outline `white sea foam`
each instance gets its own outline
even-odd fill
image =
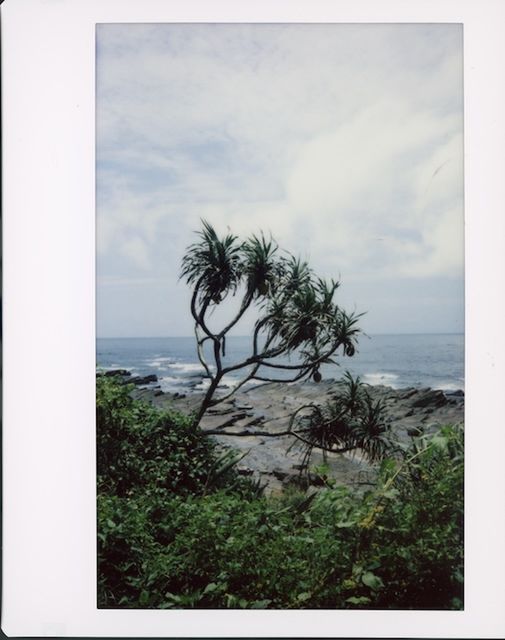
[[[173,358],[167,357],[157,357],[153,359],[145,362],[147,365],[158,369],[165,368],[173,363]]]
[[[435,388],[434,389],[445,391],[453,391],[464,390],[464,383],[462,382],[458,384],[451,382],[442,382],[433,387]]]
[[[181,382],[180,378],[165,376],[158,379],[158,382],[162,391],[167,392],[177,390],[181,391]]]
[[[97,372],[104,371],[111,371],[119,369],[124,369],[128,371],[133,375],[136,375],[140,372],[137,368],[125,365],[118,364],[114,363],[116,364],[106,365],[108,366],[97,365]]]
[[[203,366],[198,363],[172,363],[169,368],[179,370],[184,373],[196,372],[203,373],[204,371]]]
[[[229,377],[224,377],[221,383],[220,382],[220,386],[229,389],[234,389],[241,383],[241,379]]]
[[[264,381],[258,380],[250,380],[245,383],[244,387],[251,387],[260,385],[264,384]]]
[[[205,391],[209,388],[210,384],[210,380],[208,379],[203,379],[199,384],[195,385],[194,390],[199,391]]]
[[[390,386],[394,388],[398,379],[398,375],[389,373],[379,372],[375,372],[373,373],[368,373],[363,376],[363,381],[368,384],[373,385],[385,385]]]

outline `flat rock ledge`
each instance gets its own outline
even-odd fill
[[[203,431],[213,431],[212,437],[224,448],[232,448],[245,455],[238,465],[239,473],[260,481],[267,494],[278,494],[292,484],[307,489],[307,483],[317,486],[325,481],[314,472],[307,478],[300,474],[301,451],[293,437],[285,436],[276,438],[254,434],[259,431],[273,433],[285,431],[292,413],[300,406],[309,403],[322,403],[335,393],[335,381],[328,380],[320,383],[309,382],[290,384],[271,383],[252,387],[211,408],[201,421]],[[406,444],[415,436],[434,432],[443,425],[464,423],[464,391],[445,392],[428,388],[412,388],[395,389],[377,384],[367,388],[374,399],[382,398],[386,407],[386,414],[395,440]],[[328,454],[326,462],[334,482],[355,488],[373,486],[378,469],[362,459],[359,453],[349,454]],[[169,408],[188,413],[195,411],[203,395],[195,393],[164,393],[155,388],[138,388],[133,391],[135,397],[146,400],[161,408]],[[312,469],[323,462],[322,454],[314,450],[311,459]],[[238,438],[230,435],[237,431],[249,433]]]

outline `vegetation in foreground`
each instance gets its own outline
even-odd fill
[[[377,488],[363,495],[331,483],[310,497],[295,490],[279,498],[262,497],[259,487],[237,475],[232,454],[222,452],[202,434],[190,417],[163,411],[131,399],[128,388],[104,377],[97,380],[98,562],[98,607],[105,608],[265,608],[462,609],[463,603],[463,436],[461,428],[445,427],[436,436],[415,439],[400,461],[383,460]]]

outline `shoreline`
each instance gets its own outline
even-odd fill
[[[451,391],[464,388],[464,343],[462,334],[389,334],[360,340],[359,348],[353,357],[338,357],[338,367],[333,364],[321,365],[322,380],[339,379],[347,369],[354,377],[359,376],[362,382],[374,385],[386,385],[398,389],[414,386]],[[130,369],[134,375],[143,376],[156,373],[162,391],[168,393],[185,393],[190,386],[203,391],[208,383],[203,376],[205,372],[197,357],[194,335],[183,338],[154,338],[150,340],[139,338],[101,340],[97,347],[97,364],[103,369],[121,368]],[[250,354],[250,337],[230,336],[227,345],[226,363],[230,366]],[[242,371],[234,371],[220,381],[229,389],[235,386],[242,377]],[[281,372],[276,377],[284,377]]]
[[[149,373],[139,373],[135,370],[116,366],[102,368],[97,366],[96,371],[96,376],[120,376],[123,382],[133,384],[140,387],[158,391],[160,395],[179,396],[184,394],[201,395],[206,391],[208,377],[203,370],[183,375],[176,376],[179,381],[175,386],[163,388],[162,382],[166,379],[166,375],[158,375],[153,368]],[[459,386],[453,381],[441,386],[422,384],[392,384],[389,378],[396,376],[388,373],[360,374],[352,374],[354,378],[359,378],[361,382],[369,388],[380,387],[388,388],[398,392],[413,389],[441,392],[450,397],[454,395],[464,395],[464,383]],[[287,386],[299,384],[315,384],[321,386],[338,383],[342,378],[326,377],[320,383],[314,383],[311,379],[299,383],[285,382],[279,381],[279,384]],[[225,378],[217,388],[224,393],[230,393],[240,381]],[[269,382],[249,381],[244,386],[242,392],[249,392],[254,389],[273,384]],[[193,364],[188,364],[187,367],[193,367]],[[175,379],[174,375],[168,378]]]
[[[333,395],[335,380],[326,380],[318,383],[311,381],[292,383],[267,383],[240,390],[229,399],[210,408],[202,419],[200,426],[204,432],[209,431],[221,447],[233,449],[245,457],[236,465],[240,473],[260,482],[268,494],[280,493],[290,485],[300,485],[300,451],[290,436],[270,437],[254,433],[267,431],[273,434],[286,430],[291,414],[300,406],[309,403],[323,403]],[[384,403],[386,415],[394,440],[406,445],[415,435],[430,434],[447,424],[464,424],[464,392],[460,390],[446,392],[429,388],[408,387],[397,389],[384,385],[366,385],[373,400],[381,399]],[[359,486],[373,485],[376,475],[376,467],[361,459],[358,453],[346,454],[327,454],[325,463],[329,474],[336,483],[355,488]],[[188,414],[196,409],[203,394],[193,390],[183,393],[164,392],[154,386],[155,382],[151,379],[148,387],[137,386],[132,392],[134,398],[152,403],[161,409],[171,409]],[[314,449],[310,465],[313,469],[324,462],[322,454]],[[125,375],[124,382],[136,382],[134,377]],[[232,434],[238,431],[248,434],[237,437]],[[313,484],[318,484],[318,477],[312,477]]]

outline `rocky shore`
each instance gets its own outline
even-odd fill
[[[267,431],[272,434],[286,430],[291,414],[300,406],[309,403],[323,403],[335,392],[335,381],[328,380],[320,383],[309,382],[292,384],[265,384],[239,391],[234,397],[208,410],[201,423],[202,430],[210,432],[223,448],[232,448],[245,455],[238,465],[241,474],[260,480],[267,493],[278,493],[289,485],[307,483],[300,475],[300,450],[289,435],[277,438],[254,434]],[[407,444],[413,436],[431,433],[443,425],[464,423],[464,391],[445,392],[426,388],[394,389],[385,385],[369,386],[369,392],[374,399],[381,398],[385,404],[386,414],[394,440]],[[148,401],[161,408],[170,408],[189,414],[198,407],[202,397],[200,393],[163,393],[156,385],[155,375],[137,379],[125,371],[119,371],[123,381],[138,385],[133,393],[136,398]],[[327,456],[328,473],[337,483],[355,487],[373,484],[377,470],[356,454],[332,454]],[[310,467],[315,468],[323,462],[322,455],[314,450]],[[309,480],[316,485],[324,480],[316,473],[312,473]],[[234,436],[238,432],[240,437]]]

